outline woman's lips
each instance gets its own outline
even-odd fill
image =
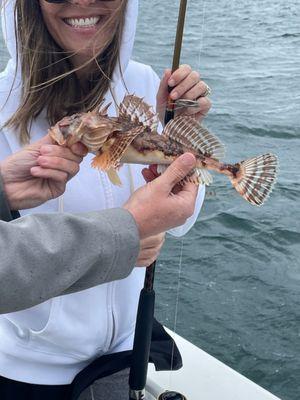
[[[99,23],[102,17],[98,16],[93,16],[91,17],[85,17],[67,18],[63,18],[64,23],[68,26],[76,30],[89,31],[95,31],[95,29]]]

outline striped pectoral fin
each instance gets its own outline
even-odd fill
[[[261,206],[270,194],[276,181],[278,166],[278,160],[276,156],[272,154],[266,154],[254,158],[243,161],[236,165],[239,165],[239,169],[235,176],[231,178],[231,182],[240,195],[251,204]]]
[[[116,170],[114,166],[113,168],[110,163],[109,155],[107,152],[98,155],[93,159],[92,163],[92,167],[99,169],[106,172],[111,183],[117,186],[122,186],[122,183]]]
[[[119,166],[121,158],[136,136],[140,134],[143,128],[138,127],[124,133],[119,134],[115,137],[108,140],[100,150],[98,155],[93,159],[92,166],[100,169],[106,171],[112,168],[116,168]]]
[[[109,170],[112,166],[111,158],[109,152],[107,151],[102,151],[97,155],[96,155],[92,161],[92,167],[100,170],[105,171]]]
[[[192,117],[184,116],[180,116],[182,117],[177,117],[169,122],[164,129],[163,134],[170,138],[176,142],[182,144],[185,148],[197,151],[199,153],[218,160],[224,157],[225,153],[225,148],[218,138],[212,134],[197,121]]]

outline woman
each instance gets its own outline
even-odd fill
[[[3,28],[8,47],[12,57],[0,81],[2,109],[0,120],[0,126],[4,125],[0,139],[1,158],[18,150],[23,143],[39,139],[53,123],[67,114],[94,108],[104,97],[106,103],[110,102],[109,115],[117,115],[117,106],[127,92],[143,97],[147,103],[155,106],[157,96],[157,109],[162,115],[168,93],[168,84],[173,87],[172,98],[199,99],[199,109],[184,110],[195,113],[196,118],[201,119],[210,107],[208,99],[200,97],[208,90],[206,86],[189,66],[183,66],[172,75],[168,70],[160,83],[152,68],[129,60],[133,45],[138,5],[136,0],[116,0],[110,1],[82,0],[54,3],[44,0],[12,0],[5,4]],[[56,298],[24,311],[3,316],[0,321],[0,375],[14,385],[14,380],[30,385],[42,385],[46,388],[69,384],[79,371],[100,355],[130,349],[132,344],[138,297],[144,278],[144,270],[135,268],[128,278],[99,286],[78,293]],[[91,158],[89,154],[82,163],[80,172],[69,184],[64,196],[58,201],[54,200],[32,210],[47,212],[61,211],[74,212],[90,211],[122,206],[133,190],[145,183],[141,173],[142,166],[123,166],[119,173],[123,187],[112,187],[106,175],[90,168]],[[160,236],[144,242],[144,265],[153,260],[153,249],[156,257],[164,239]],[[195,214],[184,225],[172,233],[183,235],[194,224],[204,199],[204,189],[200,188]],[[16,48],[12,8],[16,4],[18,44]],[[43,168],[54,167],[47,161],[40,161]]]

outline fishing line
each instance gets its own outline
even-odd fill
[[[176,299],[175,310],[174,323],[173,332],[176,333],[177,327],[178,316],[179,298],[181,286],[182,266],[183,251],[184,237],[182,237],[181,242],[180,254],[178,274],[178,279]],[[200,44],[197,69],[199,70],[200,68],[200,64],[202,51],[203,49],[205,24],[206,6],[206,0],[203,0],[202,17],[202,28],[200,36]],[[173,370],[174,361],[175,341],[173,341],[171,357],[171,368],[169,376],[169,386],[171,389],[171,374]]]
[[[173,332],[176,333],[177,327],[179,299],[181,284],[182,264],[183,255],[183,251],[184,237],[182,237],[181,240],[180,252],[179,265],[178,274],[176,299],[175,306],[175,310],[174,323]],[[171,374],[173,370],[174,358],[175,345],[175,341],[173,339],[171,358],[171,368],[169,376],[169,388],[171,388]]]
[[[206,0],[203,0],[202,17],[202,29],[200,39],[200,45],[198,59],[197,67],[198,71],[200,69],[201,61],[201,57],[203,48],[204,38],[205,18],[206,12]]]
[[[93,387],[91,384],[90,388],[91,400],[95,400]]]

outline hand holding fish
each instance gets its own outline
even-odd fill
[[[177,158],[167,169],[161,176],[138,189],[130,198],[124,206],[133,216],[137,223],[141,239],[164,232],[174,227],[182,225],[193,214],[198,190],[196,185],[191,183],[187,183],[182,186],[181,191],[176,194],[172,192],[174,187],[195,167],[195,157],[188,153]]]
[[[48,200],[58,197],[65,191],[67,181],[73,177],[79,170],[79,165],[83,158],[87,153],[87,149],[80,143],[75,143],[71,148],[61,147],[54,144],[48,134],[42,139],[26,147],[20,151],[4,159],[0,164],[1,173],[3,181],[4,188],[10,208],[13,210],[17,210],[35,207],[43,203]]]
[[[208,112],[211,106],[211,103],[207,96],[210,92],[208,85],[200,79],[200,75],[197,71],[193,71],[189,65],[181,65],[173,74],[170,69],[165,70],[157,95],[157,110],[161,122],[163,122],[165,110],[169,95],[174,102],[179,99],[183,99],[189,101],[197,101],[193,105],[193,107],[185,107],[183,101],[182,105],[178,104],[176,108],[176,115],[186,115],[193,116],[197,121],[201,122]],[[168,88],[172,89],[170,93]]]

